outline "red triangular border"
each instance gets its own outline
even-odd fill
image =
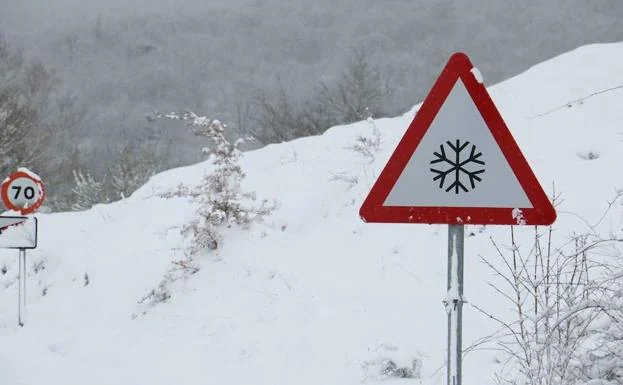
[[[494,104],[484,85],[478,82],[471,72],[473,66],[466,54],[458,52],[452,55],[430,92],[369,193],[360,210],[360,216],[366,222],[403,223],[454,224],[549,225],[556,220],[556,212],[531,169]],[[418,207],[384,206],[385,201],[455,84],[459,78],[461,79],[531,203],[534,208],[520,208],[523,220],[513,213],[514,208],[448,207]]]

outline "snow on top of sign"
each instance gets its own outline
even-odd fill
[[[482,74],[478,69],[477,67],[473,67],[470,71],[473,75],[478,83],[482,84],[484,81],[483,75]]]
[[[25,167],[19,167],[17,171],[20,172],[22,172],[39,181],[42,181],[41,177],[29,169]]]

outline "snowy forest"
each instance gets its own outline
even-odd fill
[[[153,118],[156,113],[196,111],[227,123],[230,137],[254,138],[245,144],[246,150],[319,133],[330,127],[371,117],[389,117],[404,112],[425,95],[437,70],[453,51],[466,51],[480,63],[490,85],[544,60],[585,43],[617,41],[622,38],[623,3],[615,0],[498,2],[478,1],[375,1],[287,2],[271,0],[204,2],[190,0],[149,2],[53,0],[1,0],[0,7],[0,101],[2,108],[2,130],[3,171],[15,168],[16,163],[37,169],[49,185],[48,210],[88,209],[93,203],[114,201],[130,194],[155,172],[202,160],[200,150],[205,145],[177,123]]]

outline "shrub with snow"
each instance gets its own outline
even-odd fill
[[[158,116],[170,119],[179,119],[188,122],[193,131],[196,135],[208,138],[212,142],[213,148],[203,148],[203,153],[209,155],[214,167],[211,173],[204,175],[203,181],[198,187],[191,189],[181,185],[177,191],[167,196],[186,196],[194,198],[199,203],[198,217],[184,228],[184,232],[192,235],[193,239],[190,248],[191,256],[202,250],[217,248],[221,237],[217,231],[217,226],[235,224],[242,226],[248,225],[251,221],[259,219],[273,211],[275,207],[265,200],[258,206],[254,206],[255,194],[251,192],[242,192],[241,183],[245,176],[239,162],[242,153],[239,148],[245,139],[239,139],[232,143],[225,136],[226,125],[217,120],[211,120],[203,116],[199,116],[192,112],[181,114],[172,113]]]
[[[512,320],[501,319],[473,305],[502,326],[502,335],[498,341],[499,345],[507,354],[508,359],[506,367],[511,372],[501,373],[498,378],[502,383],[540,385],[610,385],[623,383],[623,305],[621,299],[623,291],[623,271],[611,262],[622,254],[616,245],[622,240],[613,235],[602,236],[592,225],[588,231],[575,233],[563,242],[557,242],[551,226],[544,231],[535,226],[533,242],[527,245],[520,245],[512,226],[510,245],[502,246],[492,239],[493,245],[502,261],[502,269],[490,258],[481,258],[505,285],[489,283],[514,308],[515,316]]]
[[[74,187],[71,189],[74,196],[71,208],[72,210],[77,211],[87,210],[97,203],[101,203],[108,202],[108,199],[104,190],[104,183],[96,180],[88,171],[84,172],[81,170],[73,170],[74,183]]]

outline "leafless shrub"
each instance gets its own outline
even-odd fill
[[[342,173],[333,173],[329,179],[329,181],[336,181],[345,183],[348,187],[349,190],[358,184],[359,180],[357,176],[353,176],[348,174],[349,173],[340,172]]]
[[[370,136],[366,136],[359,134],[356,138],[356,143],[347,148],[356,152],[369,159],[369,163],[372,163],[375,159],[375,154],[379,151],[381,143],[381,134],[379,129],[374,120],[370,117],[368,117],[367,120],[368,125],[372,128],[372,133]]]
[[[510,230],[510,246],[504,247],[492,238],[492,244],[503,267],[501,267],[491,257],[480,257],[504,285],[488,284],[513,307],[516,316],[511,320],[502,319],[474,304],[475,308],[501,325],[499,346],[508,356],[507,363],[519,373],[521,380],[516,377],[500,375],[497,381],[512,384],[551,385],[579,384],[588,380],[582,362],[594,338],[595,320],[612,319],[614,312],[612,305],[612,266],[603,255],[619,253],[614,245],[619,239],[613,236],[602,237],[593,229],[584,233],[575,233],[563,244],[555,244],[552,226],[544,230],[535,226],[533,242],[526,247],[517,243],[514,228]]]
[[[385,113],[382,106],[384,100],[389,94],[380,70],[370,64],[370,59],[364,50],[355,50],[344,71],[332,84],[320,83],[310,97],[299,103],[281,87],[274,95],[264,93],[256,97],[253,106],[257,112],[255,122],[256,130],[252,134],[256,139],[265,144],[287,141],[300,137],[320,134],[332,126],[360,121],[372,116],[377,117]]]
[[[384,86],[380,70],[372,65],[367,53],[362,49],[355,49],[352,54],[344,71],[339,79],[332,86],[322,83],[317,98],[326,109],[334,114],[340,123],[348,123],[365,119],[370,116],[377,117],[384,113],[382,105],[389,92]]]
[[[185,259],[172,262],[172,265],[166,273],[156,288],[153,289],[138,301],[137,303],[149,306],[153,306],[159,303],[167,302],[172,296],[170,286],[175,282],[186,278],[197,273],[200,270],[198,266],[189,254]]]

